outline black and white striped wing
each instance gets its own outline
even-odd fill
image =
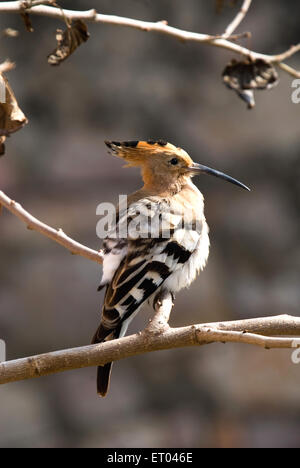
[[[120,256],[121,261],[107,287],[102,313],[102,320],[99,333],[103,336],[108,335],[110,330],[114,330],[121,327],[119,333],[124,334],[129,323],[142,304],[160,289],[166,279],[185,264],[189,259],[199,240],[199,233],[181,226],[181,215],[177,213],[170,214],[170,210],[162,202],[149,204],[150,199],[144,199],[130,207],[126,213],[128,230],[128,236],[126,240],[110,240],[115,250]],[[130,222],[138,228],[135,232],[130,232]],[[121,216],[119,224],[126,222]],[[133,239],[137,231],[140,237]],[[150,237],[146,239],[146,233]],[[152,235],[158,236],[152,239]]]

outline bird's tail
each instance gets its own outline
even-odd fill
[[[106,396],[109,386],[111,370],[113,362],[111,362],[101,366],[97,366],[97,393],[102,397]],[[105,328],[101,323],[92,339],[92,344],[95,344],[110,340],[115,339],[119,337],[120,331],[119,327],[113,330]]]
[[[109,386],[111,371],[113,362],[109,362],[111,363],[108,363],[103,366],[98,366],[97,369],[97,392],[100,396],[104,397],[107,394]]]

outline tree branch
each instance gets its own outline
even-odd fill
[[[65,234],[62,229],[55,229],[40,221],[28,212],[18,203],[12,200],[0,190],[0,207],[3,206],[13,214],[23,221],[27,226],[28,229],[34,230],[58,243],[70,251],[73,255],[80,255],[88,259],[102,264],[103,258],[103,253],[100,251],[96,251],[81,244],[72,239]]]
[[[245,17],[249,9],[252,2],[252,0],[244,0],[244,1],[239,11],[236,16],[233,20],[227,27],[223,36],[225,38],[227,38],[233,34],[233,33],[243,20]]]
[[[154,317],[150,320],[148,325],[145,330],[146,334],[147,333],[159,334],[169,329],[169,325],[168,324],[171,312],[173,305],[173,298],[171,293],[165,290],[161,290],[163,291],[154,300],[154,308],[155,312]]]
[[[241,10],[225,31],[225,35],[217,36],[187,31],[169,26],[166,21],[150,22],[112,15],[106,15],[97,13],[95,9],[84,11],[67,10],[45,5],[32,6],[29,10],[31,14],[45,16],[59,19],[64,21],[65,18],[72,20],[80,19],[85,21],[129,27],[148,32],[154,32],[174,37],[184,42],[196,42],[205,43],[212,46],[223,48],[242,55],[250,56],[254,59],[262,59],[277,64],[288,58],[300,50],[300,44],[291,47],[286,51],[280,54],[274,55],[269,55],[256,52],[228,40],[227,36],[228,32],[232,32],[241,22],[247,12],[251,2],[245,0]],[[0,13],[19,13],[24,10],[24,5],[22,1],[0,2]],[[290,67],[281,67],[288,73],[290,73]]]
[[[298,71],[292,67],[282,62],[277,65],[283,70],[292,76],[297,77],[295,78],[300,78],[300,71]]]
[[[120,360],[129,357],[154,351],[202,345],[214,342],[224,342],[246,343],[263,347],[267,349],[272,348],[295,348],[295,335],[300,335],[300,318],[287,315],[233,321],[194,325],[180,328],[168,328],[159,333],[151,333],[148,327],[141,333],[98,344],[53,352],[6,362],[0,363],[0,384],[18,381],[52,374],[69,370],[92,366],[103,365],[108,362]],[[162,307],[171,310],[172,304],[169,296],[162,300]],[[274,335],[292,335],[294,338],[273,336]]]

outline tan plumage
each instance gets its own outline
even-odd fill
[[[198,173],[208,173],[221,177],[245,188],[241,183],[219,172],[195,163],[185,151],[169,143],[160,140],[154,141],[105,142],[112,152],[126,161],[128,167],[137,166],[141,168],[144,185],[141,189],[129,196],[126,210],[119,209],[117,223],[112,228],[103,244],[104,251],[103,274],[100,288],[107,286],[103,307],[101,323],[93,339],[94,344],[105,340],[118,338],[125,334],[129,323],[146,301],[156,297],[164,289],[174,294],[181,289],[190,285],[199,271],[205,266],[209,251],[208,227],[204,215],[204,203],[202,194],[192,182],[190,178]],[[107,393],[111,363],[98,368],[97,388],[99,394],[103,396]]]

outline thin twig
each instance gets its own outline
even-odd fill
[[[4,62],[0,64],[0,74],[8,72],[14,69],[15,67],[15,63],[8,60],[5,60]]]
[[[133,356],[155,351],[186,347],[203,345],[214,342],[225,342],[246,343],[267,348],[295,348],[296,337],[266,337],[276,331],[276,335],[300,335],[300,318],[286,315],[279,316],[259,318],[212,324],[202,324],[179,328],[168,328],[158,334],[144,332],[99,344],[57,351],[30,357],[0,363],[0,384],[18,381],[52,374],[69,370],[99,365]],[[253,332],[244,332],[250,328]],[[170,311],[173,305],[169,302]],[[228,326],[232,330],[225,330]]]
[[[252,57],[252,59],[262,59],[269,62],[277,64],[288,58],[300,50],[300,44],[293,46],[283,53],[275,55],[269,55],[256,52],[230,41],[223,36],[217,36],[187,31],[169,26],[166,21],[150,22],[112,15],[106,15],[97,13],[95,9],[84,11],[80,11],[63,9],[63,14],[61,9],[55,7],[42,5],[30,7],[30,14],[46,16],[63,20],[66,16],[70,21],[79,19],[96,23],[102,23],[133,28],[148,32],[154,32],[174,37],[184,42],[198,42],[226,49],[239,54]],[[0,13],[19,13],[22,9],[22,1],[0,2]],[[234,26],[244,18],[238,15],[238,19],[234,20]],[[230,24],[226,31],[233,28]],[[288,69],[284,70],[289,73]]]
[[[263,336],[258,334],[250,333],[242,331],[230,331],[220,330],[213,328],[205,326],[196,326],[196,334],[199,344],[205,343],[218,342],[228,342],[243,343],[261,346],[266,349],[277,348],[291,348],[295,338],[288,338]]]
[[[256,319],[246,319],[234,321],[218,322],[206,323],[205,326],[228,331],[240,331],[270,336],[281,336],[279,335],[293,336],[300,335],[300,318],[296,316],[292,316],[285,314],[268,317],[263,317]]]
[[[223,36],[225,38],[227,38],[233,34],[233,33],[244,19],[249,9],[252,2],[252,0],[244,0],[244,1],[239,11],[236,16],[233,20],[227,27]]]
[[[294,76],[296,78],[300,78],[300,71],[298,71],[292,67],[282,62],[277,65],[283,70],[292,76]]]
[[[51,227],[34,217],[19,204],[11,199],[0,190],[0,205],[2,205],[13,214],[23,221],[27,226],[27,228],[36,231],[58,243],[67,249],[73,254],[80,255],[88,259],[102,264],[103,258],[103,253],[100,251],[96,251],[81,244],[69,237],[60,229],[56,229]]]
[[[36,6],[45,5],[54,5],[56,1],[57,0],[22,0],[23,8],[24,9],[30,9]]]

